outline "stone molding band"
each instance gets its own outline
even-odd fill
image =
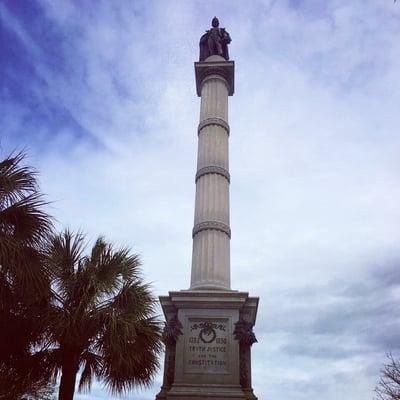
[[[196,183],[200,177],[207,174],[218,174],[226,178],[229,183],[230,181],[230,175],[228,171],[225,168],[217,166],[207,166],[198,170],[196,174],[195,181]]]
[[[230,132],[230,129],[228,123],[224,120],[225,119],[212,117],[213,118],[207,118],[201,121],[200,122],[198,126],[198,135],[199,135],[202,129],[208,126],[212,125],[216,125],[221,127],[226,130],[226,131],[229,136]]]
[[[200,232],[204,230],[217,230],[225,233],[230,239],[231,237],[231,231],[230,227],[226,224],[218,221],[205,221],[195,225],[192,232],[193,239],[195,235]]]

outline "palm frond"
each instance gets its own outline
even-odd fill
[[[76,272],[84,261],[85,258],[83,254],[85,249],[84,236],[79,232],[75,234],[66,228],[61,234],[55,235],[51,238],[49,247],[46,252],[47,266],[53,277],[59,293],[65,300],[68,297],[73,297],[73,289],[76,279]]]
[[[0,209],[7,207],[10,204],[17,202],[22,199],[27,195],[36,192],[38,188],[36,179],[37,173],[32,167],[21,165],[25,157],[24,152],[18,152],[17,154],[8,156],[7,158],[0,162]]]
[[[0,229],[3,233],[13,237],[16,240],[20,240],[29,245],[35,245],[39,244],[52,228],[52,224],[48,214],[42,210],[49,202],[44,201],[42,195],[37,193],[33,193],[26,196],[18,201],[11,204],[7,207],[0,210]]]
[[[162,350],[160,335],[161,330],[159,321],[152,317],[136,322],[134,329],[129,338],[126,338],[124,345],[124,352],[121,354],[119,347],[113,340],[107,340],[102,348],[103,360],[103,366],[102,375],[107,385],[112,393],[120,393],[131,389],[135,386],[139,386],[146,387],[150,385],[159,367],[159,355]]]
[[[131,255],[128,249],[124,248],[115,250],[111,244],[105,244],[101,237],[96,243],[90,262],[93,265],[97,288],[101,291],[110,296],[120,289],[122,282],[135,279],[139,279],[139,268],[141,263],[138,255]],[[100,242],[101,246],[98,245]]]
[[[63,354],[62,349],[56,348],[52,348],[40,352],[39,354],[43,359],[47,369],[47,373],[53,383],[56,383],[61,371],[62,366]]]
[[[91,254],[91,261],[94,265],[98,264],[102,256],[102,254],[111,246],[107,245],[107,244],[102,236],[100,236],[96,241],[92,249]]]
[[[7,278],[8,282],[13,291],[20,290],[28,300],[31,294],[35,297],[48,289],[48,277],[43,262],[42,248],[47,239],[52,227],[51,217],[43,210],[48,203],[40,193],[36,179],[37,172],[32,168],[22,165],[25,155],[21,152],[0,162],[0,269]]]
[[[140,280],[133,282],[126,282],[115,296],[109,299],[102,306],[99,310],[104,310],[105,313],[121,315],[121,314],[134,315],[136,319],[140,319],[154,313],[156,302],[150,291],[150,285],[144,283]]]
[[[83,370],[80,379],[78,389],[80,391],[86,391],[90,390],[93,376],[100,377],[101,375],[101,357],[94,353],[95,352],[85,351],[80,358],[82,358]]]
[[[36,178],[38,173],[32,168],[23,164],[25,154],[21,152],[0,162],[0,327],[0,359],[1,367],[0,378],[6,375],[12,380],[14,367],[18,370],[16,386],[11,382],[7,386],[15,391],[12,398],[21,398],[17,393],[17,387],[32,390],[40,389],[40,386],[47,377],[41,354],[35,350],[44,343],[44,321],[50,299],[50,287],[49,276],[44,264],[45,260],[43,250],[52,227],[51,218],[45,210],[47,203],[40,193]]]

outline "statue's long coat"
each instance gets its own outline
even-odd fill
[[[200,54],[199,61],[204,61],[207,57],[211,56],[210,51],[208,44],[209,31],[205,31],[207,32],[205,34],[201,36],[199,45],[200,47]],[[225,28],[221,28],[222,34],[223,34],[222,43],[222,52],[223,52],[222,56],[227,60],[229,60],[228,43],[232,42],[228,32],[226,32]]]

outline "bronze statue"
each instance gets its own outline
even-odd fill
[[[208,57],[212,55],[217,55],[222,56],[225,60],[229,60],[228,45],[231,41],[229,33],[223,28],[219,28],[219,21],[217,17],[214,17],[212,21],[212,28],[205,33],[200,39],[200,54],[199,61],[204,61]]]

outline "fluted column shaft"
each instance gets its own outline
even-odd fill
[[[229,136],[228,113],[228,105],[229,85],[225,77],[217,71],[217,73],[210,73],[202,80],[200,89],[201,99],[200,121],[198,131],[198,152],[196,184],[195,213],[194,217],[191,289],[230,289],[230,248],[229,203],[229,153],[228,142]]]

